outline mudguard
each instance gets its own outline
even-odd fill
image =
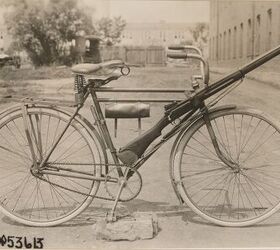
[[[183,204],[183,201],[178,190],[177,189],[174,176],[174,170],[173,163],[174,155],[177,146],[180,141],[181,138],[189,127],[201,118],[202,118],[202,114],[200,112],[199,114],[193,117],[192,118],[191,120],[187,121],[179,133],[174,142],[171,150],[169,162],[169,173],[172,185],[173,188],[176,195],[179,200],[180,204]],[[229,110],[236,109],[237,106],[235,105],[224,105],[213,108],[211,108],[208,110],[209,114],[217,112],[224,110]]]

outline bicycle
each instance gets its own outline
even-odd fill
[[[193,90],[186,93],[186,99],[166,105],[164,116],[150,129],[117,151],[114,146],[96,92],[106,90],[105,84],[129,73],[130,69],[124,62],[116,60],[98,64],[83,64],[73,67],[76,100],[74,104],[69,102],[54,102],[46,99],[38,100],[30,98],[24,99],[21,104],[3,111],[0,115],[0,134],[1,138],[0,151],[1,170],[0,185],[0,208],[5,215],[22,224],[33,226],[53,226],[70,220],[79,214],[95,199],[114,200],[110,220],[116,219],[115,211],[119,201],[125,202],[134,199],[141,191],[142,179],[138,170],[162,145],[177,134],[170,156],[170,177],[175,192],[180,202],[187,205],[200,216],[213,223],[223,226],[247,226],[262,221],[277,211],[280,206],[278,178],[280,125],[261,112],[253,109],[234,105],[214,107],[218,101],[240,84],[247,73],[280,54],[280,46],[268,52],[236,71],[209,85],[209,73],[207,64],[196,47],[174,46],[169,48],[168,57],[178,59],[194,58],[201,62],[202,75],[193,77]],[[85,102],[90,95],[93,102],[91,109],[94,120],[93,125],[79,113]],[[98,195],[100,184],[104,185],[109,197]],[[172,124],[169,131],[162,136],[161,130]],[[205,100],[218,93],[220,94],[206,104]],[[74,107],[75,111],[71,113],[64,107]],[[156,144],[151,146],[155,139],[159,140]],[[187,49],[192,49],[193,53],[189,53]]]

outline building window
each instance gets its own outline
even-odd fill
[[[250,57],[251,59],[252,55],[252,24],[251,19],[248,19],[247,37],[247,57]]]
[[[212,59],[212,40],[213,39],[209,38],[209,48],[210,52],[209,55],[209,59]]]
[[[256,39],[255,50],[255,54],[257,57],[260,53],[260,47],[261,31],[260,33],[261,29],[261,16],[259,15],[257,15],[256,22]]]
[[[211,52],[212,54],[211,59],[214,60],[215,58],[215,46],[216,40],[215,42],[215,37],[213,37],[212,40],[212,45]]]
[[[272,11],[270,8],[267,12],[267,33],[266,46],[266,50],[267,50],[271,49],[272,43]]]
[[[226,39],[227,35],[225,30],[223,40],[223,60],[226,60]]]
[[[215,51],[215,59],[218,60],[219,58],[219,38],[217,34],[216,38]]]
[[[231,35],[231,29],[229,29],[228,32],[229,33],[228,36],[228,58],[230,61],[231,57],[231,48],[232,50],[231,46],[232,48],[231,43],[231,38],[232,40]]]
[[[219,60],[222,60],[222,34],[220,34],[220,38],[219,41],[220,39],[219,44],[219,52],[218,56]]]
[[[243,58],[243,23],[240,24],[240,28],[239,43],[239,57],[242,58]]]
[[[213,37],[209,39],[209,57],[211,61],[213,58],[213,51],[214,37]]]
[[[237,38],[236,39],[237,35],[237,28],[235,25],[234,29],[233,38],[233,59],[236,59],[236,47],[237,45],[236,46],[237,40],[236,42]]]
[[[215,46],[215,37],[212,37],[212,42],[211,55],[211,59],[214,60],[215,58],[214,50]]]

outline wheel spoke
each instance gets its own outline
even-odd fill
[[[0,123],[0,138],[3,142],[0,145],[0,206],[15,219],[28,225],[42,226],[59,224],[72,218],[84,210],[92,199],[92,195],[96,193],[99,185],[99,181],[88,180],[57,175],[49,175],[38,169],[33,164],[30,151],[29,144],[24,132],[25,128],[21,109],[18,109]],[[69,126],[56,146],[55,143],[61,134],[70,119],[69,115],[49,108],[43,107],[38,108],[35,106],[27,108],[30,133],[38,164],[55,145],[55,148],[43,167],[47,168],[53,164],[65,164],[71,166],[66,168],[72,169],[77,172],[92,173],[92,176],[97,172],[95,162],[100,164],[104,158],[100,155],[100,150],[98,138],[93,135],[89,134],[90,129],[85,127],[82,121],[79,117],[75,118]],[[53,168],[52,171],[60,172],[61,170]]]
[[[180,140],[177,146],[176,161],[174,161],[174,182],[178,185],[182,185],[183,189],[178,189],[180,192],[185,191],[181,195],[185,202],[198,213],[201,214],[210,221],[221,225],[240,226],[250,225],[258,222],[275,212],[276,208],[280,207],[280,197],[279,193],[280,179],[280,128],[274,125],[259,113],[253,113],[242,108],[236,110],[212,112],[209,116],[215,134],[222,153],[232,162],[233,166],[229,168],[221,161],[213,150],[212,142],[208,134],[205,132],[206,126],[203,119],[199,120],[192,125]]]

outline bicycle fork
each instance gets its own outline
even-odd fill
[[[237,170],[239,169],[238,165],[229,159],[224,155],[220,149],[218,142],[218,140],[216,136],[210,120],[208,110],[206,106],[204,106],[203,115],[203,119],[205,123],[210,137],[216,153],[219,159],[224,163],[230,168],[233,170]]]

